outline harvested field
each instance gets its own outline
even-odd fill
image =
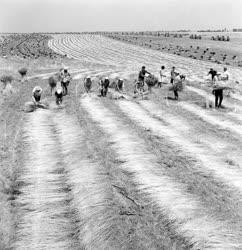
[[[169,33],[169,36],[166,36],[167,33],[162,32],[151,34],[136,34],[128,33],[122,32],[124,33],[110,33],[104,34],[108,37],[120,41],[160,51],[167,53],[181,56],[203,61],[208,61],[213,62],[217,64],[223,64],[242,67],[242,49],[241,44],[242,38],[241,33],[224,32],[222,33],[217,32],[209,33],[196,33],[197,36],[201,36],[203,39],[190,39],[191,33],[172,33],[174,32]],[[211,36],[224,36],[225,38],[230,37],[230,41],[215,41],[211,40]]]
[[[4,57],[11,56],[17,56],[21,57],[25,59],[36,59],[40,57],[47,57],[51,59],[54,59],[61,55],[59,55],[48,48],[48,42],[51,38],[51,37],[47,35],[37,34],[15,34],[13,35],[5,35],[1,36],[0,41],[0,55]]]
[[[241,169],[242,127],[242,89],[241,85],[242,79],[241,69],[236,66],[228,66],[232,77],[231,81],[238,82],[234,91],[224,97],[223,109],[206,108],[206,102],[213,103],[215,98],[211,93],[211,86],[205,81],[208,70],[212,67],[217,68],[218,64],[166,53],[108,38],[102,35],[84,34],[55,34],[48,42],[49,50],[55,58],[49,59],[47,54],[42,57],[25,59],[18,57],[0,58],[0,74],[13,76],[12,86],[15,91],[4,95],[0,94],[1,115],[0,124],[1,155],[0,185],[0,249],[124,249],[162,249],[166,250],[183,249],[216,249],[223,250],[242,249],[242,173]],[[146,64],[147,70],[156,75],[162,63],[166,66],[167,82],[160,88],[155,87],[144,97],[133,98],[133,85],[141,66]],[[64,65],[68,67],[72,77],[69,88],[71,94],[64,96],[63,103],[56,107],[55,99],[50,93],[48,78],[58,72]],[[169,91],[169,70],[173,65],[183,74],[187,76],[185,89],[179,93],[179,101],[172,100],[173,92]],[[49,110],[38,109],[31,113],[23,113],[24,103],[31,100],[32,88],[38,84],[43,89],[43,99],[49,103]],[[120,77],[124,79],[124,93],[109,88],[107,98],[99,97],[100,92],[99,80],[107,76],[111,82]],[[94,82],[90,93],[85,93],[84,80],[89,75]],[[27,81],[21,82],[17,71],[22,67],[28,68]],[[20,34],[10,38],[17,43],[22,39]],[[34,42],[30,39],[27,48],[35,50]],[[41,35],[36,35],[37,42]]]

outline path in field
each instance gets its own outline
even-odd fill
[[[92,62],[98,62],[106,65],[110,65],[129,70],[138,70],[144,63],[148,69],[158,73],[161,65],[165,65],[167,69],[175,65],[179,71],[187,76],[189,80],[198,80],[203,81],[206,77],[207,73],[210,68],[220,68],[217,64],[201,61],[191,59],[147,49],[113,40],[108,38],[97,35],[55,35],[54,39],[50,40],[49,45],[56,53],[67,54],[72,57],[80,60]],[[241,69],[238,68],[228,67],[234,80],[242,82]],[[221,70],[222,72],[222,65]]]
[[[225,226],[208,215],[197,198],[191,195],[186,192],[186,186],[175,182],[163,172],[157,161],[156,157],[146,149],[144,141],[140,138],[126,126],[111,112],[107,109],[99,102],[88,97],[81,100],[81,104],[86,110],[95,122],[97,122],[106,134],[110,136],[109,140],[113,143],[113,147],[116,151],[120,160],[124,162],[121,166],[124,170],[132,172],[135,181],[143,192],[148,193],[151,198],[160,208],[165,214],[176,225],[179,234],[184,235],[194,244],[194,249],[239,249],[240,244],[236,235]],[[136,117],[137,109],[135,113],[133,108],[131,108],[132,117]],[[121,105],[124,106],[124,101]]]

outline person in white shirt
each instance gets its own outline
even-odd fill
[[[230,77],[229,73],[226,67],[224,67],[224,71],[223,72],[220,76],[220,80],[224,81],[228,81]]]
[[[163,78],[166,77],[164,73],[165,69],[165,66],[161,66],[161,68],[159,72],[158,83],[158,87],[162,88],[161,87],[163,81]]]

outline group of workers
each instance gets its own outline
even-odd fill
[[[68,94],[68,87],[71,80],[71,76],[68,71],[68,67],[60,70],[59,78],[61,83],[57,85],[55,90],[56,104],[61,104],[64,96]],[[172,89],[174,93],[174,99],[178,101],[178,90],[175,86],[175,82],[185,80],[185,76],[182,75],[177,72],[176,73],[176,69],[173,65],[170,72],[170,82],[173,88]],[[211,75],[211,79],[214,85],[215,85],[217,81],[229,81],[229,75],[228,71],[226,67],[224,67],[223,73],[219,73],[215,70],[211,68],[208,73],[208,75]],[[144,91],[145,81],[147,75],[151,75],[151,73],[147,71],[145,66],[143,66],[139,72],[138,77],[138,81],[136,81],[136,88]],[[106,78],[99,80],[99,90],[101,98],[107,96],[108,89],[110,86],[110,81],[108,77],[104,77]],[[215,95],[215,107],[220,108],[222,104],[223,98],[223,88],[214,88],[212,93]],[[37,86],[33,89],[33,94],[32,99],[35,104],[39,104],[40,102],[42,91],[41,87]],[[158,77],[158,87],[160,88],[164,82],[164,78],[167,77],[165,73],[165,66],[161,66]],[[124,80],[120,78],[115,83],[114,89],[118,91],[124,91]],[[92,82],[91,77],[87,76],[84,80],[84,86],[87,93],[91,90]]]
[[[172,89],[174,93],[174,99],[177,100],[178,100],[178,89],[176,86],[177,81],[181,81],[185,80],[185,76],[177,72],[175,67],[173,66],[170,73],[170,82],[172,86]],[[143,88],[145,84],[145,78],[147,74],[150,75],[152,74],[146,70],[145,66],[142,66],[141,70],[139,73],[138,77],[137,88]],[[162,65],[159,71],[157,86],[161,89],[162,83],[164,83],[164,78],[167,77],[165,73],[165,67],[166,66]]]
[[[59,80],[56,85],[55,90],[56,104],[59,105],[61,104],[63,100],[63,96],[67,95],[68,93],[68,87],[71,80],[71,76],[69,72],[67,67],[65,67],[60,70],[58,77]],[[41,101],[40,103],[42,93],[43,91],[41,87],[37,86],[35,87],[34,88],[32,94],[32,100],[34,104],[38,106],[41,105]]]

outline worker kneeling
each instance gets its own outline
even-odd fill
[[[63,98],[63,89],[60,87],[56,89],[55,93],[56,101],[57,106],[58,105],[62,104]]]
[[[48,104],[46,102],[45,104],[41,102],[42,88],[38,86],[34,87],[34,88],[32,92],[32,101],[30,102],[25,103],[25,106],[24,111],[27,112],[32,112],[39,108],[43,108],[44,109],[48,108]]]

